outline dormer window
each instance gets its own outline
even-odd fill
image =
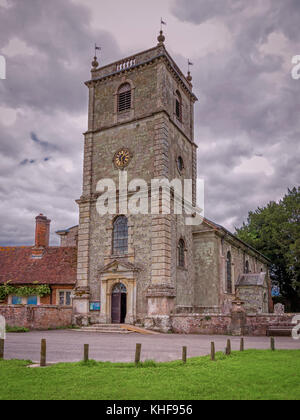
[[[181,122],[182,122],[182,98],[180,93],[177,89],[176,93],[175,102],[175,111],[177,119]]]
[[[121,86],[118,91],[118,112],[123,112],[131,109],[132,96],[131,91],[131,87],[129,83],[126,83]]]

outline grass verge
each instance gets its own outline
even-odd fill
[[[16,399],[29,400],[159,400],[300,400],[300,351],[261,351],[249,350],[244,352],[233,352],[231,356],[225,356],[221,353],[216,354],[216,362],[211,362],[209,357],[205,357],[189,359],[186,365],[179,361],[167,363],[157,363],[150,361],[142,363],[137,367],[133,364],[123,364],[101,363],[93,361],[68,364],[60,364],[42,369],[27,369],[28,361],[0,361],[0,400],[12,400]]]

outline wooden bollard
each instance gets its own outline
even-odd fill
[[[4,359],[4,345],[5,341],[4,339],[0,339],[0,360],[3,359]]]
[[[241,338],[240,345],[240,351],[243,352],[244,350],[244,338]]]
[[[140,344],[136,344],[135,360],[135,364],[138,365],[140,363],[141,355],[141,351],[142,345]]]
[[[41,341],[41,348],[40,361],[40,365],[41,367],[45,367],[46,365],[46,341],[47,340],[43,339]]]
[[[229,338],[227,341],[226,352],[225,350],[226,355],[231,355],[231,341]]]
[[[89,346],[90,345],[86,344],[84,346],[84,361],[85,363],[89,361]]]
[[[185,363],[187,362],[187,347],[184,346],[182,350],[182,362]]]
[[[211,344],[211,361],[215,361],[215,344],[213,341]]]
[[[275,351],[275,338],[273,337],[271,337],[271,350],[274,351]]]

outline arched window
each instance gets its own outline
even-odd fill
[[[179,172],[183,172],[184,168],[184,162],[182,157],[180,155],[177,160],[177,164]]]
[[[249,262],[248,259],[245,263],[245,272],[247,275],[250,271],[249,266]]]
[[[185,266],[185,242],[182,238],[179,242],[178,249],[178,263],[179,267],[184,268]]]
[[[176,93],[175,104],[175,111],[177,119],[181,122],[182,122],[182,98],[180,93],[177,89]]]
[[[112,294],[119,294],[119,293],[123,294],[127,294],[127,290],[125,285],[121,283],[119,283],[115,285],[112,291]]]
[[[121,112],[132,109],[131,108],[132,95],[131,92],[131,87],[129,83],[126,83],[121,86],[120,87],[118,91],[118,112]]]
[[[113,227],[113,255],[123,255],[127,253],[128,251],[128,221],[126,217],[124,216],[119,216],[115,221]]]
[[[232,259],[231,254],[229,251],[227,254],[227,292],[231,294],[232,292]]]

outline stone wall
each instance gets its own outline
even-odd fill
[[[247,313],[266,313],[268,310],[268,288],[260,286],[244,286],[238,288],[238,295],[241,300],[245,302],[245,306],[244,307]]]
[[[172,328],[174,333],[185,334],[199,334],[216,335],[214,334],[226,335],[230,333],[231,315],[214,315],[216,314],[206,315],[192,314],[190,315],[174,315],[171,317],[172,321]]]
[[[195,288],[194,305],[204,307],[219,306],[219,298],[220,278],[218,268],[218,245],[216,235],[211,231],[200,234],[194,234],[194,263],[196,275],[195,278]],[[199,229],[203,228],[201,225]]]
[[[63,232],[59,232],[58,234],[60,237],[61,241],[60,246],[63,247],[77,247],[78,243],[78,233],[79,227],[77,226],[72,227],[74,228],[67,229],[69,230]]]
[[[234,318],[235,314],[222,315],[210,314],[205,315],[195,314],[186,315],[185,313],[171,316],[171,323],[173,332],[180,334],[196,334],[219,335],[234,335],[257,336],[266,336],[268,328],[272,326],[284,327],[292,325],[292,320],[296,314],[287,314],[281,315],[267,314],[245,315],[244,322],[241,330],[241,334],[236,334],[236,319]]]
[[[268,328],[274,326],[283,327],[291,325],[293,318],[298,314],[284,314],[280,315],[272,314],[254,314],[252,315],[247,315],[247,324],[246,322],[247,330],[247,334],[251,336],[266,336]]]
[[[65,327],[72,325],[72,308],[70,308],[46,305],[42,306],[13,305],[0,305],[0,313],[6,320],[6,324],[12,327],[21,327],[39,330],[46,330],[50,328]]]

